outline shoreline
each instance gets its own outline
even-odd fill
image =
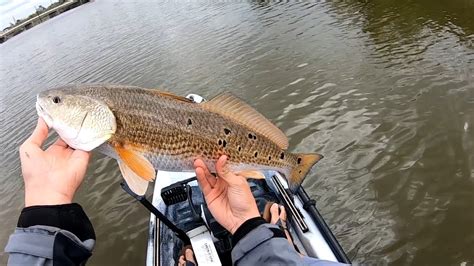
[[[13,26],[5,28],[0,34],[0,44],[15,36],[36,26],[63,13],[94,0],[69,0],[59,5],[52,7],[50,6],[41,13],[35,16],[31,17],[33,14],[29,16],[32,18],[27,18]]]

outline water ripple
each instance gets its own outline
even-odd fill
[[[474,244],[472,226],[474,217],[465,214],[473,209],[474,145],[472,126],[474,122],[474,28],[472,0],[457,0],[453,3],[433,3],[427,0],[411,1],[351,1],[293,2],[276,1],[230,2],[188,1],[184,3],[133,1],[118,2],[96,1],[52,19],[17,36],[0,45],[0,120],[2,185],[0,195],[3,200],[0,218],[8,227],[0,233],[0,244],[6,242],[24,202],[17,148],[32,130],[36,120],[34,102],[36,93],[47,88],[69,83],[98,82],[122,83],[169,90],[178,94],[199,93],[209,98],[222,91],[229,90],[246,100],[281,128],[290,137],[290,151],[319,152],[326,156],[308,176],[304,184],[308,191],[318,202],[318,207],[349,256],[358,264],[456,264],[473,261]],[[115,161],[94,154],[86,179],[77,196],[95,226],[98,242],[91,264],[140,264],[144,261],[148,213],[119,189],[120,175]],[[51,133],[48,143],[56,137]]]

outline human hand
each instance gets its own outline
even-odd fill
[[[71,203],[74,195],[77,189],[83,181],[90,156],[89,152],[79,150],[75,150],[69,147],[64,141],[59,138],[55,143],[43,151],[41,147],[48,135],[48,127],[42,118],[39,118],[36,128],[32,134],[19,148],[22,172],[25,185],[25,207],[36,205],[54,205]]]
[[[221,156],[216,164],[217,178],[212,175],[203,161],[198,158],[194,163],[197,179],[203,193],[209,209],[216,220],[220,224],[232,234],[247,220],[253,218],[260,216],[256,203],[245,177],[231,173],[226,166],[227,156]]]

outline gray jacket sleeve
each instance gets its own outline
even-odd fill
[[[83,265],[91,255],[95,242],[95,235],[92,225],[82,209],[78,204],[67,204],[65,205],[43,206],[36,206],[25,208],[21,213],[16,230],[10,237],[5,250],[9,255],[8,265]]]
[[[285,237],[274,237],[274,230],[280,230],[277,225],[262,224],[250,232],[239,241],[232,250],[232,260],[234,265],[303,265],[303,261],[299,255],[289,243]]]
[[[321,260],[313,258],[301,256],[288,242],[284,233],[275,225],[266,223],[258,218],[252,222],[243,224],[236,232],[233,237],[234,247],[232,251],[232,260],[234,265],[307,265],[322,266],[345,265],[341,263]]]

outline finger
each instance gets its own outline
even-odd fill
[[[280,214],[279,216],[282,221],[286,222],[287,217],[285,207],[282,205],[279,206],[280,210]]]
[[[186,260],[191,262],[195,263],[194,258],[194,254],[192,250],[190,249],[186,249],[185,254]]]
[[[195,169],[197,167],[203,168],[203,171],[204,169],[206,175],[211,175],[207,166],[204,162],[204,161],[200,159],[196,159],[194,162]]]
[[[206,177],[204,169],[200,167],[197,167],[195,170],[198,183],[204,196],[209,195],[210,192],[211,194],[212,189],[211,185],[210,185],[208,180]]]
[[[43,144],[46,139],[48,135],[49,130],[47,125],[42,118],[39,118],[36,127],[33,132],[31,136],[25,141],[25,145],[27,143],[39,147]]]
[[[207,180],[213,189],[215,185],[217,181],[217,180],[215,176],[211,174],[207,166],[202,159],[196,159],[194,163],[195,168],[198,167],[203,169],[204,171],[205,176],[207,179]]]
[[[70,166],[75,169],[74,170],[85,173],[86,170],[91,156],[91,152],[88,152],[80,150],[73,150],[71,147],[67,149],[72,151],[69,161],[70,161]],[[82,175],[82,178],[84,178],[84,175]]]
[[[271,217],[271,222],[272,224],[276,224],[279,218],[278,211],[278,205],[279,204],[276,203],[272,204],[272,205],[270,209]]]
[[[182,254],[179,258],[179,264],[180,266],[183,265],[184,266],[185,264],[185,259],[183,255]]]
[[[223,155],[218,160],[216,164],[216,171],[218,176],[221,177],[227,182],[231,181],[234,175],[231,173],[226,165],[227,160],[227,156]]]

